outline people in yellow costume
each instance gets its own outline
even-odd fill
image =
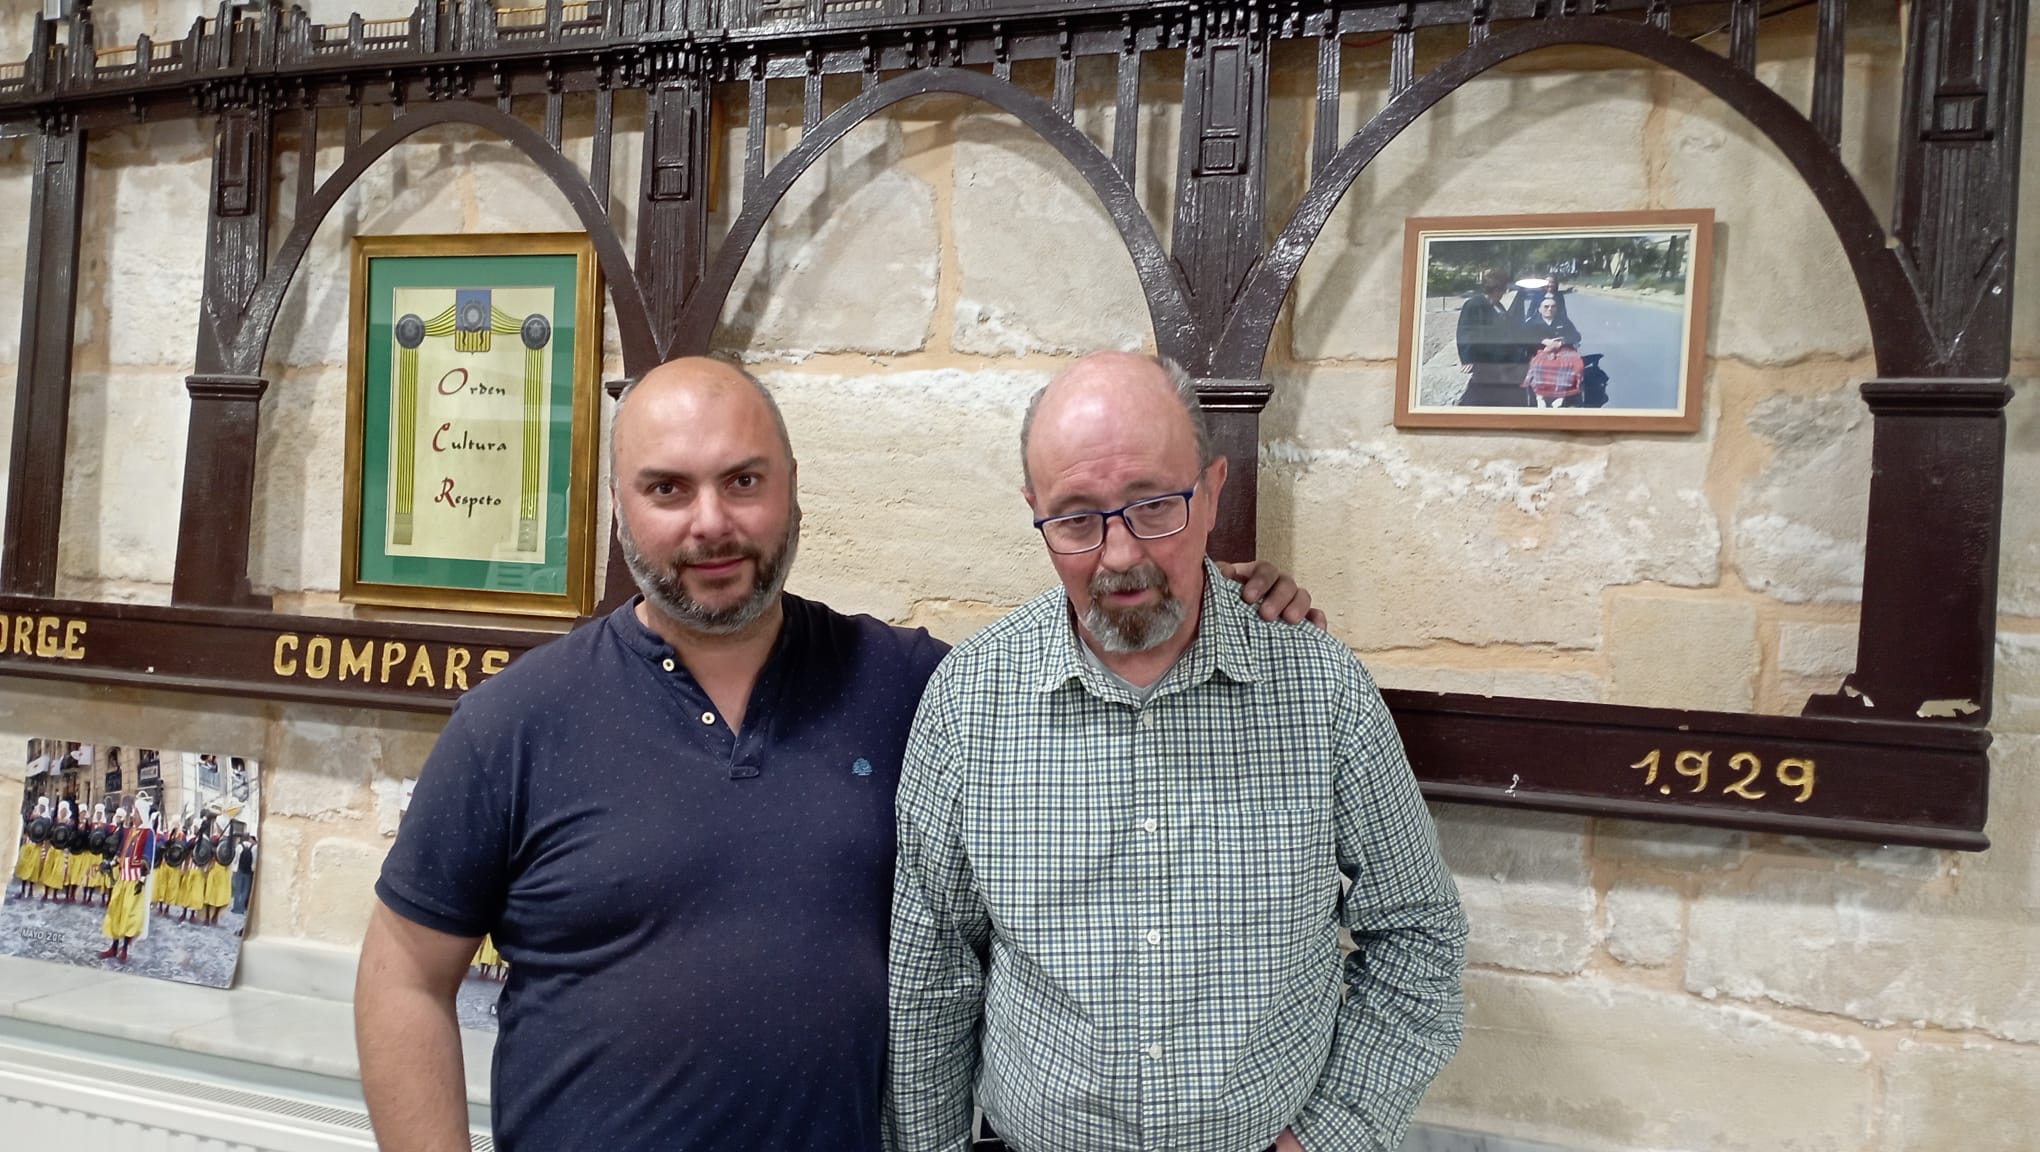
[[[219,843],[215,840],[210,864],[204,869],[205,891],[203,901],[205,908],[205,924],[216,924],[220,915],[233,902],[231,872],[228,866],[220,861]]]
[[[183,863],[178,867],[181,874],[178,884],[179,905],[184,909],[184,921],[196,919],[204,913],[207,890],[205,871],[197,862],[194,850],[198,841],[199,834],[196,823],[187,824],[186,853]]]
[[[153,899],[157,912],[167,914],[174,907],[180,906],[181,896],[179,889],[180,874],[177,868],[166,864],[159,868],[153,882]],[[163,853],[172,843],[181,843],[181,834],[173,827],[166,831],[164,819],[158,812],[155,816],[156,824],[154,828],[159,853]]]
[[[109,858],[97,853],[92,853],[84,881],[88,902],[97,893],[103,904],[111,892],[112,884],[109,878],[109,870],[104,865]],[[111,828],[104,804],[95,805],[91,826],[93,832]],[[119,829],[112,829],[117,837]]]
[[[70,851],[57,847],[53,839],[44,852],[42,867],[38,882],[44,888],[43,903],[52,902],[65,889],[69,871]],[[59,808],[58,823],[68,822],[70,818],[70,803],[64,802]]]
[[[99,958],[127,962],[132,940],[142,934],[148,909],[147,889],[151,863],[155,855],[155,836],[131,809],[122,812],[122,838],[119,852],[115,859],[114,891],[103,920],[102,932],[111,940],[109,947],[98,954]]]
[[[17,899],[31,896],[40,876],[45,846],[29,839],[29,825],[38,819],[47,821],[49,817],[49,801],[47,797],[40,797],[32,814],[23,823],[22,835],[14,875],[21,888],[15,893]]]

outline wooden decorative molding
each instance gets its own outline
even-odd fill
[[[631,379],[675,355],[706,352],[728,291],[773,211],[801,174],[853,128],[902,100],[939,91],[968,96],[1009,112],[1068,161],[1114,222],[1145,295],[1157,347],[1201,380],[1216,442],[1234,463],[1212,547],[1226,559],[1255,552],[1259,416],[1272,394],[1262,363],[1297,274],[1342,196],[1401,131],[1482,72],[1543,48],[1580,44],[1623,52],[1690,79],[1745,119],[1795,167],[1839,241],[1868,317],[1879,379],[1864,387],[1875,439],[1857,666],[1840,694],[1814,698],[1803,717],[1772,718],[1541,701],[1388,693],[1417,771],[1434,798],[1968,849],[1982,848],[2011,324],[2027,0],[1914,0],[1908,9],[1892,229],[1841,159],[1846,0],[1818,0],[1810,116],[1757,78],[1762,6],[1733,0],[1724,43],[1719,0],[1440,0],[1305,0],[1275,5],[1177,0],[548,0],[510,16],[488,0],[420,0],[407,18],[320,24],[274,0],[196,20],[186,32],[100,50],[88,0],[65,20],[35,22],[28,56],[0,67],[0,138],[29,138],[33,185],[0,600],[10,618],[0,672],[399,708],[442,708],[490,668],[549,638],[547,633],[274,615],[247,580],[263,360],[281,303],[320,225],[357,178],[411,133],[454,122],[507,140],[558,188],[594,244]],[[90,133],[142,121],[206,118],[215,142],[205,293],[196,345],[174,608],[55,601],[84,166]],[[1268,89],[1275,42],[1316,46],[1311,178],[1299,204],[1266,240]],[[1166,246],[1134,193],[1145,53],[1184,53],[1172,227]],[[616,92],[641,91],[646,109],[633,252],[610,221]],[[1389,42],[1389,98],[1361,125],[1341,123],[1340,48],[1349,36]],[[742,198],[720,243],[709,241],[711,124],[747,124]],[[1074,124],[1077,69],[1085,57],[1112,62],[1118,118],[1103,147]],[[776,160],[767,153],[768,87],[802,86],[801,139]],[[596,112],[587,170],[561,152],[564,99],[592,93]],[[296,185],[272,190],[278,116],[300,135]],[[1417,32],[1463,28],[1465,48],[1419,73]],[[1015,61],[1050,61],[1055,76],[1049,99],[1012,85]],[[825,76],[857,76],[859,92],[831,112],[821,100]],[[631,591],[615,563],[594,582],[613,606]],[[289,234],[270,237],[276,194],[293,201]],[[392,110],[390,125],[364,137],[364,108]],[[343,145],[338,167],[317,172],[322,140]]]

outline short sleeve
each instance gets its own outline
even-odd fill
[[[508,892],[512,793],[507,780],[514,766],[480,753],[472,737],[472,724],[467,708],[457,708],[421,771],[393,849],[386,859],[375,891],[393,912],[425,927],[455,936],[480,937],[494,930],[504,907]]]

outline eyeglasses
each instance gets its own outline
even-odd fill
[[[1145,498],[1111,511],[1083,512],[1038,519],[1033,522],[1052,552],[1059,554],[1080,554],[1100,548],[1105,540],[1109,520],[1118,517],[1133,537],[1144,540],[1165,538],[1183,531],[1188,525],[1189,500],[1196,490],[1194,484],[1191,489]]]

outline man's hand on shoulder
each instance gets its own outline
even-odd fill
[[[1271,1152],[1306,1152],[1303,1146],[1290,1129],[1286,1128],[1280,1134]]]
[[[1218,564],[1220,571],[1228,577],[1242,584],[1241,597],[1244,603],[1257,606],[1263,620],[1281,619],[1292,625],[1306,621],[1322,629],[1326,629],[1326,617],[1321,610],[1313,608],[1311,595],[1271,561],[1259,560],[1250,562]]]

